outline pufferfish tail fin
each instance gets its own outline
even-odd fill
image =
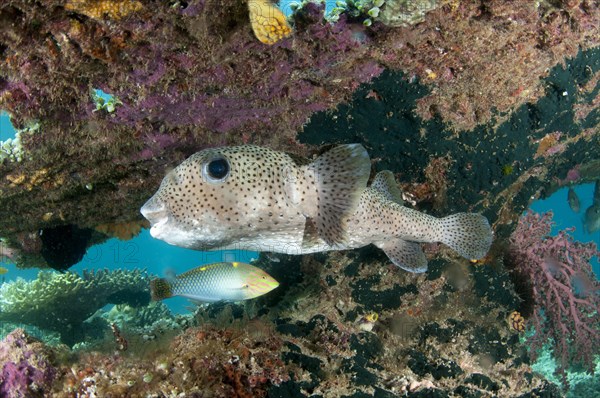
[[[150,281],[150,285],[151,299],[154,301],[159,301],[173,296],[172,286],[170,282],[166,279],[162,278],[157,278]]]
[[[371,165],[369,155],[361,144],[349,144],[335,147],[321,155],[313,162],[306,166],[305,173],[308,184],[315,187],[317,197],[316,203],[307,204],[305,209],[306,215],[314,220],[319,237],[332,246],[343,243],[346,239],[346,231],[345,218],[355,210],[362,194],[366,187],[370,172]]]
[[[463,257],[469,259],[474,260],[483,258],[487,253],[491,245],[493,238],[493,233],[488,221],[483,215],[474,213],[458,213],[439,219],[440,227],[439,236],[437,240],[445,244],[454,250]]]

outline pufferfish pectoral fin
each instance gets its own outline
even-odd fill
[[[347,228],[345,224],[345,218],[354,212],[367,183],[370,172],[370,159],[364,147],[359,144],[349,144],[335,147],[317,158],[314,162],[305,167],[305,175],[308,182],[316,188],[316,203],[308,204],[304,214],[314,219],[319,237],[329,245],[343,244],[346,239]]]
[[[389,241],[375,243],[376,246],[383,250],[390,260],[397,266],[407,271],[415,273],[422,273],[427,271],[427,260],[423,252],[419,243],[411,242],[400,239],[394,239]]]
[[[290,35],[292,31],[286,17],[280,9],[269,0],[248,0],[249,16],[252,28],[255,35],[262,43],[271,45]]]

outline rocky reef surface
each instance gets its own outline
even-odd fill
[[[0,342],[0,392],[16,391],[19,396],[94,397],[368,397],[493,397],[561,396],[565,393],[533,371],[525,330],[531,328],[540,305],[514,268],[520,261],[509,248],[518,218],[533,199],[547,196],[563,185],[594,180],[600,173],[597,149],[600,145],[600,45],[598,1],[426,1],[412,15],[401,1],[351,1],[328,22],[320,5],[306,2],[291,15],[294,34],[271,47],[259,43],[251,33],[246,1],[7,0],[0,7],[0,108],[9,112],[19,136],[0,145],[0,232],[2,251],[23,267],[67,269],[92,245],[112,236],[130,238],[144,226],[138,208],[156,189],[166,170],[196,151],[209,146],[254,143],[309,156],[323,144],[361,142],[370,153],[374,170],[392,169],[411,206],[437,216],[464,210],[484,213],[493,225],[496,240],[488,257],[472,264],[435,245],[426,248],[431,270],[419,276],[394,268],[380,251],[371,248],[325,255],[261,257],[258,263],[282,284],[272,294],[246,304],[204,306],[188,316],[173,316],[161,305],[147,303],[146,276],[139,272],[82,276],[41,274],[37,281],[2,286],[2,321],[28,325],[45,343],[18,328]],[[112,99],[99,99],[95,88],[114,95]],[[100,309],[107,303],[117,304],[110,312]],[[547,334],[557,324],[542,324]],[[598,396],[592,389],[577,396]],[[598,324],[597,313],[586,320]]]

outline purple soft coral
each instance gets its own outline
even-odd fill
[[[47,395],[56,374],[56,370],[52,364],[50,352],[43,344],[30,337],[23,329],[16,329],[5,337],[0,343],[0,397],[12,398],[29,397],[43,397]]]
[[[559,360],[561,374],[572,362],[581,361],[591,369],[594,361],[592,348],[600,346],[600,315],[597,310],[600,306],[600,285],[593,272],[590,263],[591,258],[600,255],[594,243],[585,244],[574,241],[568,230],[561,231],[555,236],[549,236],[552,225],[552,213],[538,214],[529,211],[520,221],[511,238],[511,251],[518,273],[530,281],[535,307],[533,318],[536,333],[530,338],[531,350],[534,359],[539,349],[551,338],[554,340],[554,353]]]

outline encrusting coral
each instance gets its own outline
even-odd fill
[[[134,12],[142,10],[143,6],[139,1],[125,0],[68,0],[65,5],[65,9],[83,14],[93,19],[101,19],[105,17],[116,20],[124,17]]]
[[[386,0],[383,6],[377,16],[377,20],[388,26],[396,27],[401,26],[409,26],[424,20],[426,13],[440,6],[440,4],[447,3],[452,3],[452,1],[444,0],[421,0],[417,1],[411,0]],[[458,1],[454,1],[456,4]]]
[[[42,343],[31,337],[22,329],[16,329],[0,341],[0,396],[4,398],[39,398],[48,396],[47,392],[52,385],[57,374],[52,351],[46,347]]]
[[[69,344],[79,341],[83,322],[106,304],[129,304],[133,306],[145,305],[149,302],[148,277],[145,271],[137,270],[132,271],[120,270],[109,271],[103,270],[95,272],[84,272],[83,276],[69,272],[61,274],[42,270],[34,281],[26,281],[21,279],[3,284],[0,288],[0,320],[5,321],[26,323],[44,329],[60,333],[62,341]]]

